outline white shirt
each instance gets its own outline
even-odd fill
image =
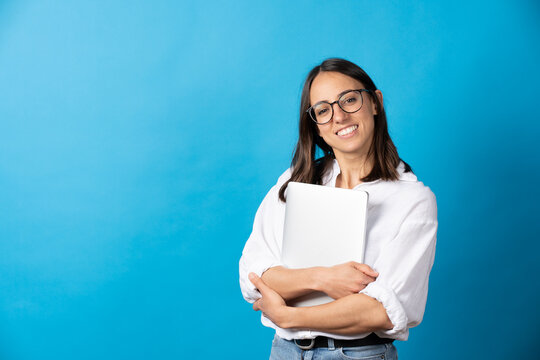
[[[435,196],[412,172],[404,173],[404,164],[400,163],[397,170],[400,176],[398,181],[388,181],[378,180],[359,184],[354,189],[368,192],[369,196],[365,254],[365,262],[380,274],[375,281],[369,284],[360,292],[376,299],[382,303],[394,327],[390,330],[376,331],[377,336],[407,341],[409,328],[419,325],[422,320],[427,298],[429,274],[433,264],[435,251],[437,226],[437,212]],[[291,173],[289,168],[279,178],[276,185],[271,188],[256,213],[252,232],[244,248],[239,266],[241,291],[246,301],[253,303],[262,296],[248,279],[248,273],[253,272],[260,276],[269,268],[280,265],[285,209],[285,204],[278,199],[278,192],[284,182],[290,178]],[[313,338],[320,335],[341,339],[365,338],[369,333],[347,336],[308,330],[281,329],[262,314],[261,319],[263,325],[274,328],[278,336],[287,339],[298,339]],[[326,186],[335,187],[336,179],[340,172],[339,163],[335,159],[332,169],[325,174],[322,183]]]

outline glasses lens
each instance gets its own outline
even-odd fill
[[[363,102],[362,96],[360,91],[350,91],[341,96],[339,100],[339,104],[342,110],[346,112],[350,113],[358,111],[361,107]]]
[[[332,116],[332,109],[329,103],[320,103],[313,106],[312,111],[312,116],[314,120],[318,123],[324,123],[329,122]]]

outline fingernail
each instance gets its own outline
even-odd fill
[[[253,273],[249,273],[248,277],[250,278],[248,279],[254,279],[255,278],[255,274]]]

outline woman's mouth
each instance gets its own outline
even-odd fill
[[[358,125],[352,125],[348,127],[341,130],[336,133],[337,135],[343,138],[351,137],[358,127]]]

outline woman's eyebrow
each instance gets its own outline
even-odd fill
[[[348,89],[346,90],[345,90],[338,94],[337,98],[339,99],[341,96],[350,91],[352,91],[355,89]]]

